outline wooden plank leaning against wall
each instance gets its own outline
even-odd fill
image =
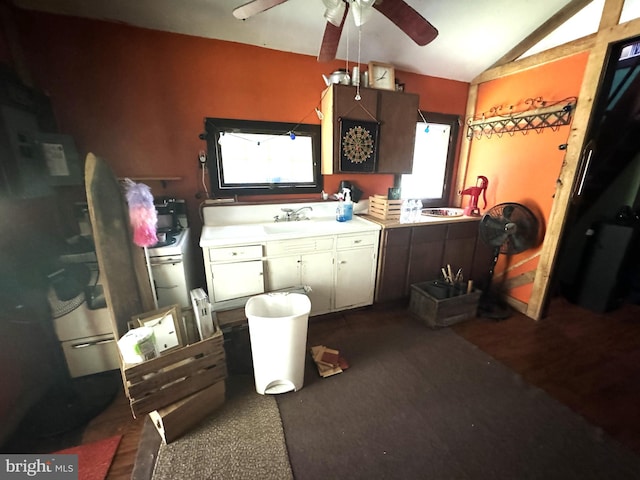
[[[551,286],[551,275],[555,266],[579,165],[594,101],[602,80],[603,68],[607,59],[609,44],[640,35],[640,18],[618,25],[625,0],[606,0],[597,33],[587,36],[518,61],[513,61],[547,35],[555,28],[593,0],[574,0],[507,54],[500,61],[505,62],[495,65],[471,81],[467,106],[466,118],[473,118],[479,84],[546,64],[588,50],[589,56],[572,124],[565,158],[557,180],[554,200],[535,274],[528,275],[533,281],[533,290],[528,304],[516,307],[535,321],[542,318]],[[457,177],[457,190],[461,189],[466,182],[470,140],[465,138],[462,145]]]

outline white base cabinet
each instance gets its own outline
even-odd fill
[[[215,305],[219,303],[237,298],[259,294],[264,292],[264,284],[262,252],[262,245],[238,245],[238,246],[204,249],[207,285],[210,302]]]
[[[339,310],[372,304],[374,295],[377,260],[378,236],[377,231],[375,234],[369,233],[339,237],[337,247],[335,303],[335,309]]]
[[[267,290],[271,291],[301,285],[310,287],[308,294],[311,301],[311,314],[316,315],[331,312],[333,304],[335,251],[335,236],[320,236],[286,240],[268,241],[265,247],[267,270],[265,283]]]
[[[379,231],[367,231],[355,234],[313,236],[300,238],[268,241],[259,244],[204,248],[204,254],[209,296],[214,309],[226,307],[232,300],[261,293],[301,286],[311,287],[308,295],[311,301],[311,316],[372,304],[375,286]]]
[[[265,282],[267,291],[272,291],[302,285],[310,287],[308,294],[311,301],[311,316],[330,312],[332,308],[332,300],[334,273],[334,257],[333,252],[319,252],[298,255],[267,258]]]
[[[261,259],[254,261],[240,262],[221,264],[211,264],[211,273],[213,288],[213,293],[212,297],[215,302],[219,302],[245,296],[257,294],[264,292],[263,270],[263,263]]]

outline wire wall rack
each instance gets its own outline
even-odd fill
[[[533,129],[539,134],[546,128],[550,128],[555,131],[560,127],[571,123],[577,101],[575,97],[549,105],[539,97],[535,99],[528,99],[526,103],[530,105],[529,109],[523,111],[501,115],[497,114],[502,108],[494,107],[489,114],[494,115],[487,118],[483,115],[481,119],[467,121],[467,139],[475,138],[479,140],[484,136],[490,138],[495,135],[500,138],[506,133],[512,136],[517,132],[527,133]]]

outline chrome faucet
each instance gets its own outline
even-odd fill
[[[310,206],[305,206],[295,210],[290,208],[281,208],[281,211],[285,213],[284,221],[292,221],[307,220],[309,219],[304,213],[300,213],[304,210],[308,208],[310,212],[314,209]],[[280,219],[279,216],[273,217],[277,223]]]

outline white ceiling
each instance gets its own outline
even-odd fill
[[[468,82],[491,65],[569,2],[563,0],[405,0],[438,29],[439,35],[431,44],[419,47],[383,15],[374,10],[369,21],[361,28],[360,49],[358,43],[358,32],[351,17],[347,19],[336,58],[354,63],[359,57],[362,64],[374,60],[392,64],[401,70]],[[16,5],[26,8],[82,17],[116,21],[147,28],[255,45],[272,49],[317,56],[325,26],[324,6],[321,0],[291,0],[244,21],[234,19],[232,10],[250,0],[13,0]],[[582,12],[582,17],[550,39],[545,49],[596,31],[604,0],[595,0]],[[640,0],[626,0],[630,4],[638,4]],[[625,6],[629,18],[636,17]]]

